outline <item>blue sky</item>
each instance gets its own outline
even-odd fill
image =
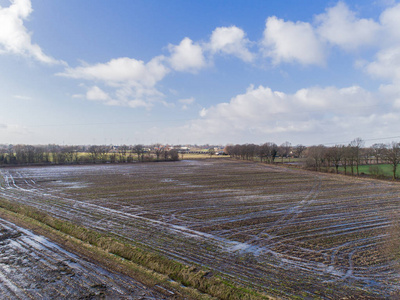
[[[162,1],[132,1],[80,0],[58,1],[0,0],[0,143],[49,144],[148,144],[153,143],[192,144],[262,143],[271,141],[279,144],[288,141],[294,144],[347,143],[358,136],[370,143],[398,140],[400,124],[400,3],[395,1]]]

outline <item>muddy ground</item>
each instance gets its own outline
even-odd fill
[[[34,234],[30,231],[17,226],[0,218],[0,291],[1,299],[155,299],[163,299],[164,296],[129,277],[109,271],[74,254],[63,249],[54,243],[41,236]]]
[[[158,163],[107,165],[34,167],[0,169],[0,197],[36,207],[57,217],[100,231],[113,233],[157,250],[169,257],[180,261],[198,264],[218,271],[231,280],[284,299],[293,297],[335,299],[351,296],[356,297],[389,298],[400,291],[398,262],[393,255],[399,235],[394,226],[400,212],[400,184],[322,174],[246,162],[223,160],[208,160]]]

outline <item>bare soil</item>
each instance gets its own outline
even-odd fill
[[[166,298],[162,294],[125,275],[109,271],[72,253],[65,250],[42,236],[37,235],[6,220],[0,218],[0,291],[1,299],[161,299]]]
[[[398,262],[387,242],[400,237],[393,230],[393,220],[398,218],[400,210],[400,184],[351,178],[276,167],[255,163],[219,159],[212,160],[135,164],[9,168],[0,170],[0,197],[35,207],[56,217],[96,230],[113,234],[141,244],[176,260],[200,265],[222,273],[227,279],[275,296],[286,298],[298,297],[305,298],[339,299],[347,297],[384,299],[392,296],[400,291]],[[38,277],[31,284],[42,284]],[[67,262],[61,268],[72,268]],[[33,290],[24,285],[20,290]]]

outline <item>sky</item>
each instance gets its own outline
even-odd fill
[[[387,0],[340,1],[302,0],[273,1],[241,0],[232,1],[138,0],[67,0],[0,0],[0,144],[54,144],[66,145],[99,144],[234,144],[274,142],[280,144],[288,141],[293,145],[346,144],[359,136],[368,144],[400,141],[400,2]]]

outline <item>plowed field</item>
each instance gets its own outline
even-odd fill
[[[389,245],[396,244],[400,236],[394,229],[394,222],[400,215],[400,184],[360,179],[282,168],[254,163],[224,160],[215,160],[112,165],[33,167],[1,169],[0,197],[32,206],[58,217],[103,232],[109,232],[148,246],[176,260],[198,264],[220,272],[230,280],[282,298],[294,297],[336,299],[347,296],[385,298],[398,292],[400,288],[398,267]]]
[[[65,250],[44,238],[0,218],[0,293],[1,299],[122,299],[150,299],[154,300],[166,298],[163,295],[126,276],[108,271]]]

